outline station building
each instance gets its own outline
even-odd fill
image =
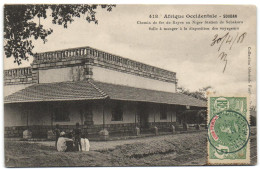
[[[77,48],[46,52],[36,54],[30,67],[6,70],[4,72],[4,115],[5,137],[22,137],[23,131],[28,129],[32,132],[32,136],[36,138],[43,137],[47,137],[47,133],[58,123],[63,130],[67,132],[74,128],[76,122],[80,123],[81,127],[90,134],[97,135],[102,130],[107,130],[110,134],[117,133],[132,134],[138,127],[142,133],[146,132],[155,127],[160,131],[168,130],[174,125],[176,129],[184,123],[192,124],[197,123],[198,114],[206,111],[206,102],[180,93],[176,93],[177,85],[176,73],[119,56],[89,47]],[[188,119],[184,114],[191,114]]]

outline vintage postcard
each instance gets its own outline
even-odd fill
[[[169,5],[75,4],[4,4],[3,8],[4,38],[4,157],[6,167],[39,167],[140,166],[191,166],[214,165],[257,165],[256,104],[256,5]]]

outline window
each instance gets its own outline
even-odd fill
[[[112,108],[112,119],[110,120],[115,121],[123,121],[123,105],[119,103],[115,103],[117,104]]]
[[[70,121],[69,115],[69,111],[67,107],[63,105],[59,105],[56,107],[54,107],[54,121],[57,122],[66,122]]]
[[[166,112],[167,108],[166,110],[167,107],[165,105],[161,105],[160,108],[160,120],[167,120],[167,110]]]

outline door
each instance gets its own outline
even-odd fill
[[[146,112],[141,112],[140,115],[140,127],[143,128],[148,128],[149,127],[148,122],[148,113]]]
[[[149,126],[148,119],[149,115],[147,110],[146,105],[145,103],[141,103],[140,105],[139,103],[139,109],[138,107],[139,112],[138,112],[140,119],[140,128],[143,129],[148,128]]]

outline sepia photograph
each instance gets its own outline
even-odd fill
[[[3,62],[4,142],[4,159],[5,167],[94,167],[184,166],[227,165],[257,165],[256,118],[257,105],[256,78],[256,50],[257,18],[255,5],[199,5],[83,4],[3,4]]]

